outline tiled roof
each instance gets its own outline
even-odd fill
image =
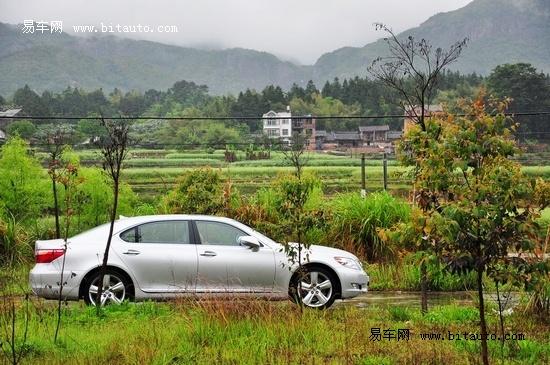
[[[360,126],[359,129],[360,132],[364,132],[383,131],[387,131],[389,130],[389,126],[387,125],[375,125],[371,126]]]

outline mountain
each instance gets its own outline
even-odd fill
[[[205,50],[167,45],[154,42],[123,39],[111,36],[79,37],[66,34],[23,34],[17,26],[0,23],[0,95],[8,96],[27,83],[36,90],[61,90],[69,85],[89,89],[102,88],[109,91],[116,87],[125,90],[167,89],[176,81],[183,79],[208,85],[213,94],[235,93],[246,88],[262,89],[266,85],[274,83],[288,89],[293,82],[304,85],[311,78],[320,86],[327,80],[366,75],[367,67],[375,57],[386,55],[387,47],[383,39],[362,47],[347,47],[322,55],[314,65],[302,66],[280,60],[272,54],[245,49]],[[461,58],[451,68],[466,73],[488,74],[496,65],[504,63],[527,62],[546,72],[550,72],[550,0],[475,0],[463,8],[433,16],[420,26],[401,33],[400,37],[411,35],[429,40],[432,44],[447,47],[461,38],[469,37],[470,41]]]
[[[505,63],[527,62],[546,72],[550,72],[550,0],[475,0],[461,9],[433,16],[418,27],[403,32],[397,37],[413,36],[418,39],[425,38],[433,45],[447,48],[458,40],[468,37],[470,42],[457,62],[449,67],[464,73],[476,73],[486,75],[497,65]],[[345,47],[321,56],[314,66],[316,79],[339,77],[340,78],[366,74],[366,68],[374,59],[387,53],[387,45],[383,39],[360,48],[354,47]]]
[[[287,88],[294,82],[300,82],[308,73],[307,69],[289,62],[282,61],[269,53],[237,48],[224,50],[205,50],[166,45],[154,42],[123,39],[112,36],[88,37],[72,36],[66,33],[58,34],[23,34],[17,26],[0,23],[0,95],[8,95],[26,83],[38,90],[61,90],[69,85],[92,89],[102,87],[108,91],[116,87],[125,90],[135,89],[144,91],[151,88],[166,89],[179,80],[187,80],[208,85],[213,94],[222,94],[252,88],[260,89],[269,84],[278,84]]]

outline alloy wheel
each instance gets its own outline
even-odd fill
[[[298,284],[298,289],[300,293],[300,297],[303,304],[309,307],[322,307],[326,305],[332,297],[333,291],[333,286],[329,277],[322,272],[314,271],[306,272],[302,279]]]
[[[101,306],[104,306],[108,304],[121,304],[126,298],[126,287],[123,280],[116,275],[108,273],[104,275],[103,282],[103,288],[100,303]],[[90,284],[88,292],[89,300],[92,305],[96,305],[97,295],[99,287],[98,288],[99,277],[98,277]]]

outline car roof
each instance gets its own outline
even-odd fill
[[[175,220],[205,220],[222,222],[236,224],[242,226],[242,224],[230,218],[222,217],[218,216],[202,215],[171,214],[170,214],[151,215],[141,216],[125,217],[121,216],[118,220],[115,221],[113,232],[115,234],[136,225],[149,222]],[[101,232],[108,232],[110,223],[105,223],[89,230],[78,234],[71,238],[76,239],[86,238],[88,236],[95,235]]]
[[[152,221],[163,220],[210,220],[224,222],[234,222],[234,220],[230,218],[210,215],[199,215],[177,214],[160,214],[156,215],[137,216],[129,217],[122,217],[116,222],[120,223],[124,223],[122,225],[126,225],[125,223],[129,223],[133,224]]]

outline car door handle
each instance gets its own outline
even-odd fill
[[[201,256],[212,257],[217,256],[217,253],[216,253],[212,251],[206,251],[200,254]]]
[[[135,250],[130,249],[125,252],[123,252],[123,254],[128,255],[139,255],[141,251]]]

